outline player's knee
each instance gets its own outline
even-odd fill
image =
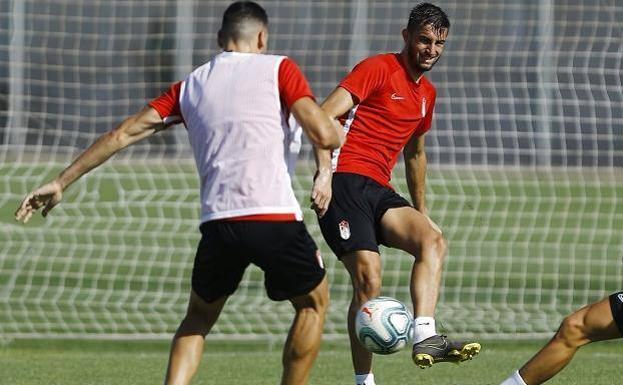
[[[557,333],[556,334],[555,338],[558,339],[566,345],[570,347],[580,347],[588,342],[587,336],[585,330],[585,320],[582,312],[575,312],[567,317],[563,320]]]
[[[195,306],[191,303],[190,303],[187,310],[185,317],[188,321],[192,321],[194,323],[203,323],[206,315],[204,311],[199,306]]]
[[[191,329],[200,334],[206,334],[217,320],[221,310],[226,300],[226,296],[222,297],[211,303],[207,303],[194,293],[191,297],[187,311],[184,319],[183,324],[186,329]]]
[[[423,241],[423,248],[433,252],[421,253],[435,259],[442,263],[446,255],[447,251],[447,245],[446,241],[443,236],[439,232],[435,231],[431,231],[425,238]]]
[[[356,264],[349,263],[345,263],[350,273],[353,290],[353,299],[355,303],[362,303],[370,299],[380,295],[382,279],[381,274],[381,263],[378,254],[373,255],[369,254],[363,254],[357,259]]]
[[[312,306],[314,310],[321,314],[325,314],[329,304],[329,294],[328,285],[326,276],[317,287],[312,291],[313,297],[313,301]]]
[[[438,232],[435,238],[434,242],[435,244],[435,248],[437,251],[437,253],[441,259],[444,259],[447,254],[447,243],[446,239],[440,234]]]
[[[324,316],[329,303],[329,294],[327,280],[325,277],[313,290],[306,294],[292,299],[291,301],[297,312],[314,312]]]
[[[186,334],[207,335],[212,325],[211,324],[205,314],[200,313],[196,311],[189,309],[186,314],[181,324],[178,332],[182,334]]]
[[[355,292],[356,296],[360,303],[362,303],[372,298],[380,296],[382,279],[380,273],[372,272],[362,276],[355,285]]]

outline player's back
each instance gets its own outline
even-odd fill
[[[286,151],[291,140],[291,132],[283,113],[278,87],[278,72],[283,56],[229,52],[223,52],[191,73],[182,84],[180,92],[180,107],[188,132],[201,180],[202,222],[215,219],[258,214],[286,213],[301,217],[300,208],[292,190],[286,162]]]

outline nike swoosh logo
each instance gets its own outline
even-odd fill
[[[393,100],[403,100],[406,98],[396,95],[396,93],[393,93],[390,98]]]

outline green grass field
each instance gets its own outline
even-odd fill
[[[163,342],[152,342],[36,341],[16,341],[0,348],[0,383],[9,385],[81,385],[156,384],[162,381],[167,361],[168,345]],[[411,363],[409,353],[403,351],[391,356],[377,356],[374,369],[378,385],[403,384],[449,385],[498,385],[511,372],[538,350],[545,341],[521,342],[511,341],[484,342],[482,354],[472,361],[460,365],[440,364],[425,370],[418,369]],[[274,385],[280,381],[280,344],[273,345],[244,343],[226,344],[220,342],[212,343],[208,342],[201,366],[193,383],[211,385]],[[623,353],[623,343],[615,341],[590,345],[580,350],[572,363],[547,384],[556,385],[621,385],[620,360]],[[310,385],[349,385],[353,383],[349,352],[345,342],[325,342],[312,373]]]

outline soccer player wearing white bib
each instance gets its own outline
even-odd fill
[[[565,318],[553,338],[533,357],[520,369],[516,371],[500,385],[538,385],[544,383],[562,370],[572,359],[579,348],[589,343],[606,340],[619,338],[623,337],[623,291],[611,295],[607,298],[582,308]]]
[[[41,207],[44,217],[60,201],[64,190],[72,183],[122,149],[176,123],[182,123],[186,126],[201,182],[201,240],[197,248],[192,275],[192,287],[187,312],[173,339],[165,384],[188,384],[198,368],[206,336],[216,321],[227,299],[236,289],[247,266],[252,262],[265,272],[265,285],[268,297],[275,301],[290,300],[296,313],[284,347],[282,385],[306,384],[318,351],[328,302],[328,291],[324,267],[316,246],[302,221],[302,213],[291,186],[290,176],[292,152],[298,145],[299,133],[287,123],[291,113],[315,146],[327,149],[339,148],[344,139],[342,127],[318,107],[306,80],[294,62],[286,57],[266,54],[268,35],[268,18],[263,8],[253,1],[235,2],[225,11],[218,41],[224,51],[177,83],[141,111],[101,137],[53,180],[27,195],[16,212],[16,219],[25,222]]]

